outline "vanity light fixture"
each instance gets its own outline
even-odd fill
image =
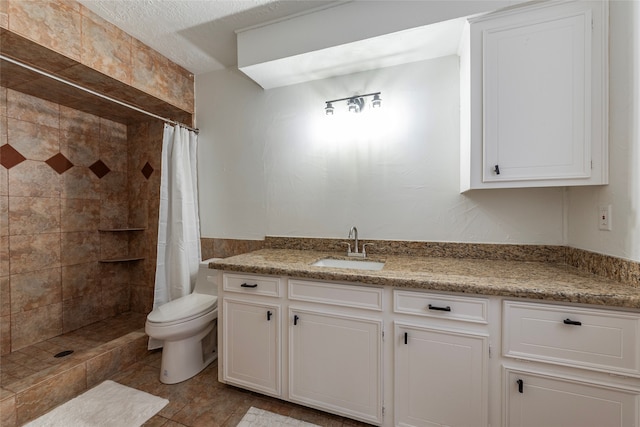
[[[373,97],[371,104],[372,108],[381,108],[381,97],[380,99],[381,92],[375,92],[362,95],[358,95],[327,101],[326,100],[325,115],[334,115],[334,108],[333,104],[340,101],[347,101],[347,107],[349,112],[359,113],[364,109],[366,105],[365,100],[366,97]]]

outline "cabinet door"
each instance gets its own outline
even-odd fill
[[[487,426],[488,422],[487,378],[488,366],[488,340],[486,336],[445,330],[430,329],[406,324],[395,323],[395,426],[460,426]]]
[[[636,409],[640,403],[640,394],[634,392],[566,379],[505,369],[505,424],[512,427],[621,427],[632,427],[640,425]]]
[[[262,392],[269,395],[280,396],[281,392],[280,383],[280,306],[241,300],[237,300],[225,298],[223,303],[224,329],[223,349],[224,357],[223,380],[228,383]]]
[[[290,400],[296,402],[361,420],[377,424],[382,422],[382,361],[381,342],[382,320],[303,310],[291,309],[289,314],[290,330],[289,338]]]
[[[529,2],[525,5],[471,18],[468,36],[464,39],[461,63],[461,137],[461,191],[477,188],[501,188],[598,185],[608,183],[608,2],[604,1],[557,2]]]

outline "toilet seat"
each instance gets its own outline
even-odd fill
[[[167,326],[188,321],[201,316],[213,310],[217,305],[217,296],[193,293],[161,305],[153,310],[147,317],[147,322],[163,326]]]

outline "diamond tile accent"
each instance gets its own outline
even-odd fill
[[[88,167],[90,168],[89,169],[100,179],[110,172],[111,171],[105,163],[100,160],[97,161]]]
[[[7,169],[9,169],[26,160],[26,158],[11,146],[8,143],[0,147],[0,164]]]
[[[47,164],[59,174],[63,173],[69,169],[74,166],[72,162],[70,162],[63,154],[59,153],[45,161]]]
[[[154,171],[153,167],[148,163],[150,162],[146,162],[141,171],[144,176],[147,180],[149,179],[151,175]]]

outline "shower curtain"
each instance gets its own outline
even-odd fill
[[[201,259],[199,218],[198,205],[196,156],[197,148],[197,133],[182,127],[165,124],[163,138],[161,168],[160,204],[158,232],[157,259],[153,309],[192,292]],[[149,349],[162,347],[162,342],[150,338]]]

